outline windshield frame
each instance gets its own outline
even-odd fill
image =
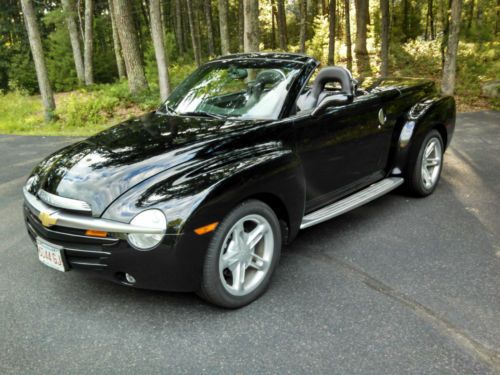
[[[254,62],[261,63],[263,68],[268,64],[270,69],[275,68],[279,68],[280,66],[297,70],[297,72],[290,82],[285,98],[281,104],[281,107],[277,118],[265,120],[275,121],[283,118],[285,114],[289,112],[291,106],[303,85],[307,80],[311,72],[316,66],[316,64],[311,64],[307,60],[306,62],[286,59],[259,57],[237,57],[233,58],[221,59],[210,61],[200,66],[189,75],[173,90],[169,96],[160,106],[158,111],[169,114],[182,116],[184,114],[176,112],[168,106],[169,102],[179,91],[184,91],[186,86],[197,77],[202,77],[205,70],[205,74],[210,70],[236,65],[247,65]],[[259,121],[264,119],[256,118],[242,118],[238,116],[220,116],[233,120],[245,121],[252,120]],[[195,83],[194,81],[191,86]]]

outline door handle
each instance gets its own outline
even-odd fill
[[[384,112],[383,108],[381,108],[378,113],[378,118],[380,126],[382,126],[386,123],[387,119],[387,117],[385,113]]]

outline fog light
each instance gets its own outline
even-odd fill
[[[127,273],[125,273],[125,277],[128,283],[129,282],[130,284],[134,284],[136,281],[136,279],[131,275]]]

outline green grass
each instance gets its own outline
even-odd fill
[[[129,92],[127,81],[123,81],[112,84],[101,84],[83,88],[67,93],[59,93],[55,95],[56,103],[55,120],[45,124],[40,96],[32,96],[16,91],[0,94],[0,134],[87,136],[105,129],[129,118],[157,108],[160,103],[157,84],[151,78],[152,83],[149,90],[138,96],[132,96]],[[173,65],[170,70],[172,87],[177,86],[194,68],[193,64]]]

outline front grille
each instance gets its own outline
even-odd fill
[[[56,245],[63,247],[66,260],[71,268],[75,268],[101,270],[107,267],[107,260],[110,255],[109,247],[116,244],[119,240],[115,238],[101,238],[86,236],[82,230],[57,226],[53,226],[49,228],[43,226],[38,218],[29,209],[25,204],[24,209],[25,220],[29,235],[36,242],[36,237],[40,237]]]

